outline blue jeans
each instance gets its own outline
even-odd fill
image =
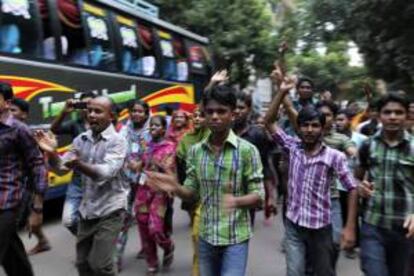
[[[212,245],[201,238],[199,240],[199,253],[200,275],[203,276],[244,276],[246,272],[247,261],[248,257],[248,241],[242,242],[242,243],[224,246],[216,246]]]
[[[399,275],[403,276],[408,274],[409,267],[411,263],[410,258],[414,249],[414,241],[406,239],[404,230],[400,232],[398,231],[385,229],[364,222],[362,225],[360,234],[361,268],[365,275],[370,276],[382,276]]]
[[[69,229],[75,236],[77,231],[77,226],[79,219],[79,215],[78,211],[82,198],[81,177],[74,175],[72,181],[68,186],[66,194],[66,197],[64,205],[62,217],[62,221],[63,225]]]
[[[306,275],[305,270],[306,264],[310,268],[312,268],[312,274],[320,276],[331,276],[335,275],[333,258],[334,252],[332,237],[332,229],[331,225],[318,229],[311,229],[299,226],[291,221],[287,218],[285,222],[286,253],[287,273],[288,276],[301,276]]]
[[[331,201],[331,216],[333,237],[333,241],[335,245],[340,245],[341,235],[343,226],[342,221],[342,212],[340,203],[339,198],[332,198]]]

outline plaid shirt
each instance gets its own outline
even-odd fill
[[[184,186],[194,191],[200,198],[201,209],[200,232],[200,237],[215,246],[236,244],[245,241],[252,237],[252,231],[250,221],[249,208],[238,208],[228,215],[224,212],[222,199],[224,194],[230,193],[237,197],[254,193],[258,194],[263,201],[264,199],[264,190],[262,170],[262,166],[258,150],[251,144],[245,140],[236,136],[231,130],[220,154],[216,159],[212,151],[208,141],[209,137],[205,139],[191,148],[187,157],[187,177],[185,181]]]
[[[48,184],[47,179],[47,171],[43,156],[28,127],[22,123],[9,116],[4,123],[0,122],[0,211],[17,207],[22,199],[22,195],[23,189],[27,188],[24,183],[24,178],[28,177],[27,181],[34,184],[27,187],[34,190],[35,193],[42,195],[45,193]]]
[[[332,130],[325,134],[322,139],[324,144],[332,148],[340,151],[344,153],[351,147],[356,147],[356,145],[352,140],[351,138],[343,134],[337,132],[336,130],[332,129]],[[332,199],[337,198],[339,198],[339,190],[337,189],[343,190],[345,190],[344,189],[338,180],[339,179],[335,179],[331,186],[331,197]],[[351,161],[353,160],[349,159],[347,160]]]
[[[361,168],[368,172],[368,179],[374,183],[374,193],[365,203],[363,217],[365,222],[373,225],[389,229],[402,230],[403,223],[406,216],[410,214],[414,214],[414,137],[407,132],[405,132],[399,144],[395,146],[390,146],[382,140],[381,132],[377,132],[375,135],[364,142],[360,149],[359,158]]]
[[[355,189],[356,185],[348,166],[345,155],[337,150],[323,145],[317,154],[310,156],[306,155],[301,145],[301,141],[288,135],[280,128],[272,136],[279,145],[289,153],[289,169],[288,192],[287,216],[292,222],[304,227],[312,229],[319,229],[331,223],[331,211],[330,188],[335,176],[337,176],[341,183],[349,190]]]

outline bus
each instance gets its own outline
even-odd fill
[[[148,103],[153,114],[167,109],[179,108],[190,111],[199,100],[204,86],[208,82],[211,69],[211,61],[208,51],[208,39],[145,13],[125,0],[0,0],[0,81],[11,84],[16,97],[27,100],[30,104],[29,125],[47,125],[60,113],[67,99],[76,98],[83,92],[93,92],[97,95],[106,95],[112,98],[116,104],[121,106],[131,100],[139,98]],[[63,196],[72,174],[52,170],[49,174],[49,189],[46,195],[46,200]],[[70,139],[59,137],[59,152],[64,153],[70,145]],[[126,118],[127,113],[125,109],[119,115],[121,120]]]

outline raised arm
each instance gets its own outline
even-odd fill
[[[272,134],[275,133],[278,127],[276,122],[277,120],[280,107],[281,103],[288,93],[290,89],[294,88],[294,82],[293,80],[289,78],[285,78],[283,82],[281,84],[278,92],[274,98],[264,118],[264,121],[267,128]]]
[[[208,90],[215,85],[222,84],[226,83],[228,80],[229,79],[227,70],[221,70],[214,73],[214,74],[211,78],[209,83],[204,89],[205,91]]]
[[[73,99],[68,99],[70,100],[67,100],[63,109],[59,115],[55,118],[51,124],[51,131],[55,134],[61,134],[62,131],[61,130],[62,124],[65,119],[69,113],[70,114],[73,110],[74,111],[73,105],[74,101]]]

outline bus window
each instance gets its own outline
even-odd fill
[[[117,33],[118,39],[121,49],[121,67],[123,72],[136,75],[142,73],[140,72],[139,59],[140,61],[138,38],[136,23],[132,20],[122,16],[115,16],[116,21],[117,25]]]
[[[89,65],[88,54],[84,36],[83,29],[81,25],[81,19],[77,1],[75,0],[57,0],[58,11],[58,15],[62,30],[62,42],[65,41],[62,45],[62,55],[66,62],[85,66]]]
[[[89,43],[88,48],[89,66],[96,67],[101,69],[110,70],[115,70],[115,56],[114,52],[112,39],[109,27],[107,16],[107,12],[103,9],[83,1],[83,9],[82,13]]]
[[[41,31],[38,19],[39,18],[36,1],[22,0],[0,0],[1,6],[0,16],[1,20],[0,25],[0,51],[6,53],[15,54],[19,54],[38,57],[40,51]]]
[[[176,80],[177,78],[177,67],[175,53],[173,45],[172,38],[171,34],[168,33],[164,31],[159,31],[156,33],[158,34],[160,50],[162,57],[162,77],[169,80]]]
[[[141,75],[148,76],[158,76],[157,69],[157,62],[155,45],[154,40],[154,36],[150,27],[145,26],[139,23],[138,28],[138,32],[140,40],[142,53],[141,57],[139,61],[139,71]]]
[[[179,81],[186,81],[188,80],[189,72],[188,64],[186,58],[186,51],[184,45],[184,44],[181,38],[175,36],[173,39],[173,45],[174,51],[176,58],[177,69],[176,80]]]
[[[208,74],[208,68],[210,57],[209,57],[207,49],[202,45],[198,43],[188,40],[186,40],[187,51],[188,53],[189,58],[188,58],[190,65],[190,70],[192,73],[201,74]]]

